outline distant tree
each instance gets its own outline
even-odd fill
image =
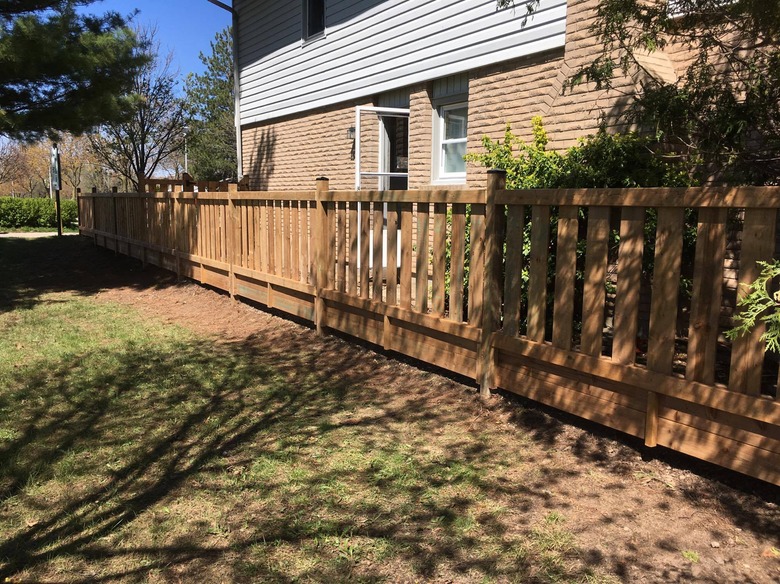
[[[127,115],[133,102],[132,81],[135,73],[148,59],[133,32],[126,27],[126,20],[114,11],[100,16],[84,16],[76,12],[77,7],[91,4],[94,0],[3,0],[0,7],[0,135],[32,140],[61,131],[82,133],[107,120],[115,120]]]
[[[702,179],[734,183],[775,184],[780,180],[780,0],[600,0],[592,31],[601,42],[602,50],[594,60],[573,77],[572,82],[591,81],[599,88],[607,88],[618,72],[631,75],[641,73],[642,85],[625,114],[627,121],[638,124],[678,150],[685,151]],[[643,56],[672,46],[687,52],[686,66],[678,80],[664,80],[643,65]]]
[[[19,182],[22,192],[30,196],[48,196],[50,175],[49,169],[50,163],[50,145],[48,142],[41,141],[34,143],[27,143],[23,144],[21,150],[22,156],[21,160],[22,168]]]
[[[82,187],[82,185],[88,177],[89,172],[97,163],[90,146],[89,139],[85,136],[76,136],[67,134],[60,137],[58,142],[61,164],[61,173],[64,186],[68,187],[69,194],[74,197],[77,189]]]
[[[200,59],[206,68],[205,74],[190,74],[187,78],[185,87],[187,110],[189,118],[190,133],[188,139],[189,167],[190,172],[197,180],[220,180],[237,179],[235,113],[232,34],[230,26],[216,35],[215,40],[211,42],[211,55],[200,54]]]
[[[21,180],[24,169],[24,155],[22,146],[18,143],[9,140],[0,141],[0,184],[4,184],[4,191],[13,193],[15,185]]]
[[[97,133],[90,136],[91,147],[99,161],[111,170],[125,177],[136,190],[141,181],[152,176],[165,160],[182,148],[184,139],[184,126],[185,116],[183,100],[176,96],[176,89],[178,73],[171,68],[172,53],[161,58],[155,30],[143,30],[137,32],[146,49],[154,56],[133,78],[132,91],[140,98],[129,119],[103,124]]]

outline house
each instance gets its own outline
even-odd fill
[[[252,189],[285,190],[311,188],[315,176],[327,175],[333,189],[422,188],[431,185],[482,186],[483,170],[462,161],[464,152],[479,150],[483,135],[500,138],[508,121],[519,136],[528,137],[532,116],[543,116],[553,148],[562,148],[595,131],[602,116],[612,120],[634,92],[638,79],[623,78],[608,92],[584,85],[565,91],[565,85],[572,73],[592,60],[600,48],[589,30],[599,0],[541,0],[530,13],[527,0],[516,0],[513,6],[501,9],[493,0],[235,0],[237,61],[240,96],[239,118],[242,171]],[[666,54],[648,56],[647,67],[664,76],[674,75],[674,64]]]

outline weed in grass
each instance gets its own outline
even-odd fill
[[[699,563],[700,559],[698,552],[691,550],[683,550],[681,553],[684,558],[692,563]]]
[[[556,511],[552,511],[545,516],[545,522],[552,525],[562,523],[566,520],[561,514]]]
[[[0,442],[8,442],[13,441],[20,437],[21,433],[16,430],[5,428],[0,428]]]
[[[574,550],[574,537],[571,532],[560,525],[564,520],[558,516],[554,516],[556,519],[550,520],[552,513],[545,518],[545,525],[536,528],[532,530],[532,540],[536,547],[543,552],[551,552],[566,553]]]

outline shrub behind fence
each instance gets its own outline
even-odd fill
[[[22,198],[0,197],[0,227],[7,228],[57,228],[55,201],[45,198]],[[61,205],[62,221],[64,226],[76,226],[78,209],[76,200],[62,200]]]

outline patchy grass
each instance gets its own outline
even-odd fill
[[[28,227],[4,227],[0,228],[0,233],[57,233],[57,227]],[[79,231],[77,226],[63,225],[62,233],[78,233]]]
[[[53,240],[0,239],[0,439],[0,582],[342,582],[436,582],[611,583],[630,581],[684,581],[694,568],[716,582],[773,582],[777,573],[776,505],[725,490],[660,464],[649,467],[630,449],[515,404],[481,406],[472,389],[346,343],[248,309],[196,286],[179,286],[168,277],[95,249],[80,237]],[[680,550],[700,549],[700,562],[693,567]]]
[[[373,401],[360,384],[345,384],[312,370],[282,370],[247,347],[222,344],[118,306],[62,292],[42,294],[35,304],[0,313],[0,571],[1,581],[129,579],[145,574],[152,580],[173,577],[276,581],[467,579],[549,582],[594,581],[594,572],[578,560],[576,540],[553,512],[527,527],[516,526],[514,509],[502,502],[500,485],[506,467],[495,463],[503,454],[489,431],[469,436],[464,423],[441,423],[403,405]],[[301,363],[317,356],[298,354]]]

